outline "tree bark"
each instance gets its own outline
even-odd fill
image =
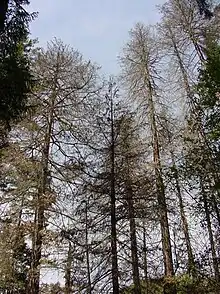
[[[146,285],[146,294],[148,294],[149,290],[148,275],[148,269],[147,256],[147,252],[146,237],[146,231],[145,224],[143,221],[143,244],[144,260],[144,277]]]
[[[187,218],[185,213],[185,209],[182,196],[181,190],[179,182],[179,177],[174,158],[174,155],[172,151],[171,150],[172,166],[174,174],[175,183],[177,194],[178,199],[179,203],[179,207],[182,225],[186,245],[187,249],[188,261],[188,272],[194,276],[195,276],[195,272],[196,270],[194,257],[192,249],[190,237],[189,233],[188,224]]]
[[[136,228],[133,198],[133,193],[130,180],[129,178],[126,182],[126,187],[127,195],[126,195],[128,206],[128,214],[130,229],[130,241],[131,245],[132,265],[133,281],[134,285],[134,293],[137,294],[141,294],[141,287],[139,273],[138,253],[137,248]]]
[[[117,225],[116,218],[116,208],[115,177],[115,142],[114,121],[114,115],[113,100],[113,96],[111,92],[110,103],[110,110],[111,132],[111,144],[110,148],[111,166],[110,179],[110,183],[111,211],[111,244],[112,266],[112,274],[113,290],[113,294],[119,294],[119,283],[118,279],[119,277],[118,268],[117,247],[117,240],[116,223]]]
[[[71,274],[72,270],[73,256],[73,250],[72,246],[71,241],[69,241],[69,245],[67,259],[65,271],[65,294],[71,294],[72,292],[72,281]]]
[[[158,138],[158,134],[155,116],[155,111],[153,99],[152,87],[150,81],[148,86],[149,92],[149,101],[151,121],[151,126],[153,141],[153,159],[155,171],[156,180],[157,196],[159,211],[160,217],[160,221],[162,236],[162,243],[164,260],[165,274],[166,276],[170,277],[174,276],[174,272],[173,265],[171,245],[168,219],[167,206],[166,201],[165,190],[162,176],[162,172],[160,158],[159,142]]]
[[[89,251],[88,234],[88,210],[87,212],[88,208],[87,203],[86,201],[86,206],[85,210],[86,208],[85,214],[86,218],[85,223],[86,221],[86,229],[85,227],[86,231],[86,257],[87,271],[87,275],[88,283],[87,292],[88,294],[92,294],[91,276],[90,269],[90,260]]]
[[[208,204],[207,197],[206,198],[205,188],[203,184],[202,179],[200,179],[200,183],[201,191],[203,199],[204,208],[207,225],[209,238],[211,249],[213,266],[215,278],[217,283],[219,283],[220,281],[220,274],[218,264],[218,260],[217,255],[215,249],[215,244],[212,229],[211,221]]]
[[[197,109],[201,110],[199,105],[195,104],[189,83],[187,73],[181,58],[179,50],[176,43],[174,35],[170,26],[167,26],[168,31],[170,35],[170,38],[172,42],[174,52],[177,58],[177,59],[183,79],[184,85],[188,100],[189,106],[190,104],[193,112]],[[217,170],[215,161],[212,157],[212,152],[206,139],[206,136],[203,130],[202,124],[200,123],[200,119],[198,116],[197,121],[198,125],[199,124],[198,130],[201,141],[206,146],[206,150],[210,161],[210,165],[212,166],[212,176],[215,183],[215,184],[219,182],[218,181]],[[187,235],[188,235],[186,232],[188,227],[187,223],[183,222],[184,214],[182,210],[181,216],[183,224],[184,233],[187,244],[187,248],[189,261],[193,262],[192,255],[190,247],[190,240]],[[218,222],[219,227],[220,225],[220,214],[216,199],[216,196],[212,193],[211,197]],[[204,57],[198,45],[194,44],[201,62],[204,62]],[[182,205],[182,201],[178,196],[179,200],[180,208],[181,210]],[[180,187],[176,186],[178,195],[181,195],[179,191],[178,192],[179,188]],[[219,196],[219,192],[217,191],[218,196]],[[178,174],[175,176],[178,177]],[[204,205],[205,207],[205,202]]]
[[[168,278],[174,277],[174,272],[172,254],[170,235],[168,217],[168,213],[166,201],[165,191],[163,179],[162,175],[162,171],[160,159],[159,142],[158,138],[158,134],[155,116],[155,112],[152,91],[152,87],[149,81],[149,101],[151,120],[151,126],[153,137],[153,159],[155,171],[156,180],[157,196],[158,205],[160,218],[160,222],[162,237],[162,245],[163,255],[164,261],[165,275]],[[168,283],[164,287],[164,294],[176,294],[176,290],[175,285]]]
[[[45,200],[45,195],[47,191],[48,187],[48,176],[49,172],[48,167],[49,163],[50,143],[51,138],[53,121],[54,109],[55,97],[55,93],[52,93],[52,102],[50,108],[47,129],[45,135],[44,144],[42,152],[41,167],[40,175],[39,184],[37,195],[37,201],[35,213],[35,219],[34,221],[35,227],[33,239],[32,252],[31,272],[30,279],[30,294],[39,294],[40,276],[40,264],[42,252],[42,246],[43,236],[42,234],[44,229],[45,217],[45,205],[47,204]]]

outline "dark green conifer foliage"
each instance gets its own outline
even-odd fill
[[[29,32],[29,23],[36,14],[29,14],[23,7],[24,4],[29,4],[29,2],[25,0],[18,1],[8,1],[7,4],[6,11],[0,4],[0,17],[1,15],[0,24],[0,133],[5,135],[10,129],[10,124],[20,118],[26,109],[27,97],[33,85],[33,79],[30,68],[30,61],[28,55],[31,46],[31,42],[28,38]]]
[[[199,76],[199,81],[197,85],[197,92],[199,95],[199,102],[202,113],[204,126],[206,132],[210,140],[213,141],[219,140],[220,136],[220,115],[219,117],[220,111],[220,47],[216,42],[212,42],[208,45],[206,55],[207,53],[207,59],[203,67],[200,71]]]

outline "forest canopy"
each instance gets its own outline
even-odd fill
[[[40,48],[30,37],[30,23],[38,15],[26,11],[29,1],[12,0],[0,2],[0,234],[0,293],[9,294],[62,294],[80,293],[147,294],[217,294],[220,290],[220,123],[220,39],[218,6],[210,1],[190,0],[168,0],[159,7],[160,21],[153,26],[138,22],[132,27],[118,59],[120,70],[118,76],[104,76],[96,62],[85,58],[81,52],[57,38],[47,42],[47,46]],[[45,279],[46,275],[53,278],[53,282]]]

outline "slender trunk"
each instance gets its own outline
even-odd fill
[[[151,124],[153,136],[153,159],[155,166],[156,183],[157,191],[157,198],[159,210],[160,217],[160,221],[162,237],[162,245],[164,262],[165,272],[165,276],[169,278],[174,276],[174,272],[172,254],[170,235],[168,219],[167,205],[166,202],[165,190],[163,181],[162,174],[160,159],[160,155],[158,137],[156,122],[155,117],[155,113],[153,101],[153,97],[151,95],[150,99],[151,117]],[[174,286],[168,283],[164,287],[164,293],[175,294],[176,290]]]
[[[212,154],[213,152],[211,148],[207,139],[207,137],[201,124],[199,131],[200,131],[201,140],[202,140],[206,147],[207,148],[208,158],[210,162],[211,172],[211,177],[210,182],[213,182],[215,186],[217,186],[219,182],[219,176],[218,165],[217,167],[215,158],[213,158]],[[220,227],[220,213],[217,202],[215,193],[211,192],[211,197],[213,206],[216,216],[218,223],[219,229]],[[220,199],[220,194],[218,190],[216,192],[218,198]]]
[[[144,277],[146,285],[146,294],[150,293],[149,292],[148,277],[148,269],[147,256],[147,252],[146,237],[146,232],[145,223],[143,223],[143,244],[144,260]]]
[[[186,217],[184,204],[183,201],[181,190],[179,182],[179,176],[178,171],[176,167],[174,156],[173,152],[171,151],[172,164],[173,172],[177,194],[178,199],[179,203],[179,207],[182,225],[186,245],[187,249],[188,261],[188,270],[189,274],[195,275],[195,270],[196,270],[194,257],[193,254],[190,237],[189,233],[187,217]]]
[[[174,275],[174,271],[173,267],[172,254],[171,248],[170,235],[168,221],[167,211],[167,207],[164,195],[165,197],[163,182],[160,172],[157,167],[156,169],[157,189],[158,196],[158,201],[160,216],[160,223],[161,225],[162,239],[163,255],[164,259],[165,275],[169,277],[175,276]]]
[[[186,244],[187,248],[188,260],[188,269],[189,273],[195,274],[195,262],[192,250],[192,248],[189,234],[187,218],[186,218],[184,206],[180,187],[179,183],[179,179],[178,172],[176,167],[174,158],[173,153],[171,154],[174,171],[174,175],[177,193],[179,204],[181,218],[183,229]],[[193,97],[189,83],[188,78],[188,76],[181,58],[180,53],[178,48],[172,31],[170,27],[168,27],[175,55],[176,55],[179,66],[183,79],[185,90],[188,98],[188,102],[193,105],[195,106],[194,104]],[[203,56],[201,56],[201,53],[199,49],[198,54],[199,55],[201,60],[203,60]],[[198,49],[196,46],[195,47]]]
[[[200,112],[201,110],[199,105],[195,104],[193,97],[193,95],[191,91],[188,78],[187,73],[181,58],[180,53],[178,48],[172,31],[170,27],[168,26],[167,28],[170,34],[170,36],[172,43],[174,52],[177,58],[177,59],[183,79],[185,90],[187,95],[188,101],[189,104],[192,105],[193,111],[196,107]],[[201,123],[200,126],[199,133],[201,137],[201,139],[205,144],[207,148],[207,150],[209,154],[209,158],[212,166],[214,170],[213,174],[214,182],[218,184],[218,175],[216,175],[218,171],[218,168],[216,168],[216,164],[211,155],[212,151],[206,139],[206,136],[204,132]],[[212,198],[213,203],[217,218],[219,226],[220,228],[220,214],[215,195],[213,195]],[[200,55],[200,59],[202,61],[204,61],[204,57],[201,56],[202,53],[201,53],[199,49],[198,55]],[[197,118],[197,123],[199,123],[199,118]],[[220,196],[218,191],[217,193],[219,197]]]
[[[16,283],[18,282],[17,277],[17,271],[19,264],[19,260],[17,260],[17,257],[19,257],[21,252],[20,251],[25,243],[24,230],[22,226],[22,220],[24,205],[24,197],[26,196],[22,196],[22,198],[19,211],[18,216],[17,224],[15,228],[13,244],[12,249],[13,253],[13,257],[11,263],[12,269],[12,274],[14,282]],[[26,273],[22,273],[25,275],[22,279],[23,283],[21,283],[21,288],[19,285],[19,290],[12,290],[12,293],[19,291],[24,294],[26,293],[28,294],[27,290],[28,284]],[[26,266],[30,266],[29,262],[28,264],[27,262]]]
[[[175,166],[175,175],[176,187],[179,204],[180,213],[182,225],[183,230],[186,244],[187,249],[188,261],[188,270],[189,274],[193,274],[194,276],[196,268],[195,267],[195,262],[192,249],[191,242],[189,234],[188,223],[185,213],[185,211],[182,197],[179,183],[178,178],[178,173]]]
[[[152,94],[149,95],[149,100],[151,115],[151,126],[153,137],[153,158],[155,169],[156,181],[157,193],[158,207],[159,205],[160,220],[162,236],[162,242],[164,261],[165,271],[165,275],[170,277],[174,275],[173,263],[172,258],[172,254],[169,229],[167,209],[165,193],[164,185],[162,175],[159,146],[157,127],[156,123],[155,114],[154,104]],[[151,84],[150,87],[151,89]]]
[[[43,233],[45,220],[45,203],[46,205],[45,197],[48,187],[48,176],[49,172],[48,168],[49,160],[50,146],[50,142],[52,130],[54,109],[55,97],[54,92],[52,95],[52,103],[49,115],[47,129],[45,135],[44,144],[42,152],[41,166],[41,170],[39,178],[39,184],[37,196],[37,201],[35,213],[35,221],[34,219],[35,228],[33,236],[32,255],[31,269],[30,282],[30,287],[29,294],[39,294],[40,276],[40,265],[42,250]]]
[[[194,37],[193,36],[192,34],[190,37],[195,49],[201,63],[204,63],[205,61],[205,56],[203,51],[202,50],[200,45],[196,42]]]
[[[44,197],[46,190],[48,171],[48,165],[49,147],[49,143],[47,140],[43,153],[42,166],[43,166],[41,174],[40,186],[38,190],[37,199],[37,206],[35,212],[35,221],[34,219],[35,227],[33,241],[32,255],[31,272],[30,290],[30,294],[38,294],[39,292],[40,274],[40,265],[42,250],[42,235],[44,227],[45,218],[44,214],[45,210],[44,209]]]
[[[117,247],[116,219],[116,205],[115,184],[115,146],[114,125],[114,115],[113,102],[113,98],[111,95],[110,107],[111,107],[110,111],[111,129],[111,148],[110,152],[111,158],[111,183],[110,181],[111,189],[111,240],[111,244],[112,266],[112,274],[113,290],[113,294],[119,294],[119,283],[118,279],[119,277],[118,268]]]
[[[172,31],[170,27],[168,25],[168,28],[174,51],[175,54],[177,58],[180,69],[183,79],[185,90],[187,94],[188,102],[192,106],[193,110],[195,108],[199,109],[199,111],[201,111],[200,106],[196,104],[195,103],[193,99],[193,95],[191,91],[188,79],[187,73],[181,58],[179,50],[175,41],[175,39]],[[207,148],[207,150],[209,154],[209,158],[212,166],[214,170],[213,174],[214,182],[218,184],[218,168],[216,168],[216,164],[214,159],[213,159],[211,154],[212,152],[208,143],[206,139],[206,136],[203,130],[201,123],[200,122],[200,127],[199,132],[202,141],[203,141]],[[215,195],[212,196],[213,203],[217,218],[219,226],[220,228],[220,214]],[[199,118],[197,118],[197,123],[199,123]],[[204,61],[203,57],[202,59],[201,57],[201,61]],[[219,192],[217,192],[218,196],[220,196]],[[201,52],[197,54],[200,56]]]
[[[168,28],[174,51],[175,54],[177,58],[181,73],[183,78],[185,90],[187,94],[188,102],[191,106],[194,113],[194,109],[198,109],[199,111],[203,111],[202,110],[198,104],[194,101],[192,92],[191,91],[188,79],[187,73],[181,58],[179,50],[176,43],[174,35],[170,27],[168,25],[167,29]],[[210,162],[210,166],[212,167],[212,177],[214,181],[215,184],[218,183],[218,168],[216,167],[216,163],[212,156],[212,151],[206,138],[206,135],[203,129],[203,127],[199,117],[198,116],[196,120],[199,125],[198,131],[200,136],[201,141],[205,144]],[[217,219],[219,227],[220,227],[220,214],[216,198],[216,197],[212,192],[212,201],[214,209]],[[197,52],[200,57],[201,62],[203,62],[205,57],[201,56],[202,53],[200,48],[197,48]],[[217,194],[220,198],[220,194],[217,190]]]
[[[217,255],[215,249],[215,244],[212,229],[211,220],[209,211],[207,198],[206,196],[205,189],[201,178],[200,183],[200,184],[203,200],[204,208],[207,225],[209,237],[210,245],[211,247],[212,259],[214,271],[216,282],[220,282],[220,276],[218,264],[218,260]]]
[[[175,272],[178,270],[179,266],[179,260],[177,247],[176,240],[176,228],[173,228],[173,250],[175,258],[175,264],[174,262],[175,266]]]
[[[216,196],[214,195],[212,195],[212,200],[215,212],[216,212],[216,216],[218,223],[219,229],[220,227],[220,212],[218,206],[217,199],[216,201]],[[217,190],[217,194],[219,200],[220,198],[220,194]]]
[[[92,294],[91,276],[90,269],[90,260],[89,251],[88,234],[88,223],[87,202],[86,203],[86,229],[85,227],[86,231],[86,257],[87,271],[87,275],[88,283],[87,292],[88,294]]]
[[[167,26],[168,32],[169,30],[170,37],[172,44],[174,53],[177,59],[178,64],[180,69],[181,74],[182,74],[184,86],[187,96],[187,97],[189,101],[187,102],[192,103],[193,101],[193,96],[190,87],[188,79],[187,71],[186,70],[181,57],[179,49],[178,49],[174,34],[170,26]]]
[[[134,286],[134,293],[137,294],[141,294],[141,287],[139,273],[138,253],[137,248],[136,228],[133,199],[133,193],[130,180],[129,178],[126,182],[127,199],[128,207],[128,214],[130,229],[130,241],[131,245],[132,265],[133,280]]]
[[[168,279],[167,280],[171,281],[170,277],[174,277],[174,271],[173,264],[171,243],[169,227],[167,206],[166,202],[165,189],[162,174],[159,145],[158,132],[157,128],[155,108],[153,98],[153,88],[150,80],[150,76],[149,71],[145,62],[145,80],[147,88],[147,96],[148,98],[151,129],[152,134],[153,156],[154,168],[155,172],[157,195],[157,199],[159,211],[160,221],[162,240],[162,245],[163,257],[164,263],[165,275]],[[175,286],[167,282],[164,287],[164,294],[176,294],[176,290]]]
[[[71,274],[72,270],[73,256],[73,250],[72,245],[70,240],[69,243],[67,259],[65,271],[65,294],[71,294],[72,292],[72,281]]]
[[[175,2],[177,3],[179,7],[178,7],[181,12],[185,22],[184,25],[186,29],[185,30],[186,34],[187,34],[189,39],[192,43],[194,47],[200,61],[202,64],[205,60],[205,56],[203,50],[202,51],[201,47],[197,41],[197,37],[196,37],[192,27],[191,23],[189,23],[189,18],[185,11],[184,10],[182,6],[182,4],[181,0],[179,0]]]

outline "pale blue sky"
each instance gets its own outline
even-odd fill
[[[47,42],[51,40],[55,37],[62,39],[67,44],[80,51],[86,59],[90,59],[101,65],[104,73],[116,75],[118,71],[117,58],[124,44],[128,39],[128,32],[136,22],[140,21],[149,24],[153,24],[159,20],[159,16],[156,7],[157,4],[161,4],[165,2],[164,0],[73,0],[31,0],[30,11],[39,11],[39,16],[31,25],[32,37],[38,38],[41,46],[45,46]]]

